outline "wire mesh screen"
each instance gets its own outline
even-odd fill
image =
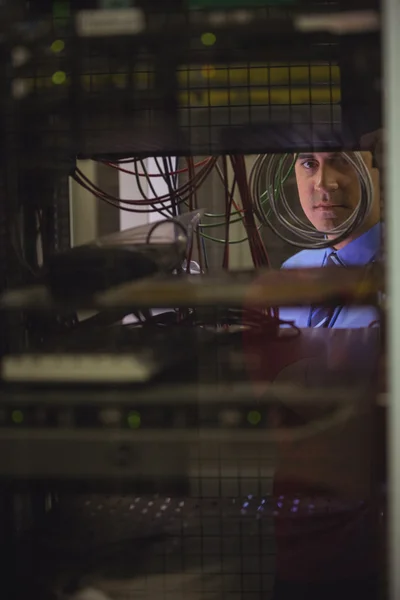
[[[96,495],[81,497],[64,497],[45,529],[41,531],[41,565],[48,565],[38,571],[41,591],[81,590],[87,587],[100,589],[108,594],[111,599],[127,598],[138,595],[143,598],[181,598],[228,597],[269,598],[272,590],[274,575],[274,548],[271,497],[246,495],[229,499],[204,494],[199,500],[158,496],[112,496]],[[61,566],[60,556],[65,557]]]
[[[301,63],[278,63],[260,62],[244,64],[240,62],[208,64],[206,55],[204,64],[181,65],[170,75],[176,78],[176,129],[173,118],[166,118],[163,111],[163,90],[158,87],[155,69],[147,62],[141,62],[124,71],[117,64],[105,73],[102,57],[93,57],[82,63],[83,111],[81,115],[83,150],[90,154],[125,152],[165,151],[177,145],[178,150],[199,154],[207,154],[233,149],[234,142],[224,137],[235,130],[269,124],[303,127],[306,132],[311,127],[322,126],[333,135],[339,133],[341,124],[340,101],[340,73],[338,65],[329,62]]]
[[[206,65],[179,71],[179,82],[186,76],[188,83],[185,88],[182,80],[180,95],[180,124],[190,140],[190,145],[204,152],[221,144],[221,133],[259,124],[310,125],[323,125],[337,131],[341,124],[340,113],[340,74],[338,66],[327,63],[304,64],[294,62],[287,64],[278,63],[228,64]]]
[[[138,595],[145,600],[153,598],[247,598],[254,600],[271,598],[275,577],[275,540],[277,524],[281,521],[304,536],[310,533],[313,523],[332,523],[360,512],[360,502],[349,503],[317,495],[297,493],[272,496],[271,455],[260,454],[260,446],[247,447],[239,460],[232,460],[232,454],[225,448],[212,445],[197,456],[193,456],[192,497],[180,497],[157,494],[103,494],[81,495],[63,494],[43,523],[29,534],[29,544],[25,540],[21,563],[25,583],[29,582],[29,593],[39,590],[38,597],[66,596],[89,587],[101,590],[112,600],[123,599]]]
[[[310,135],[317,133],[321,145],[343,144],[343,123],[341,107],[344,92],[341,62],[345,58],[348,82],[360,62],[340,37],[326,34],[301,34],[293,30],[293,10],[280,6],[272,8],[258,7],[248,11],[223,11],[195,10],[179,13],[148,13],[145,34],[138,36],[93,34],[94,21],[81,19],[71,11],[48,19],[34,41],[20,40],[28,45],[29,57],[18,57],[13,63],[11,88],[23,136],[20,147],[41,149],[44,159],[63,157],[73,154],[205,154],[221,152],[252,152],[292,150],[310,142]],[[376,72],[358,70],[365,91],[377,85]],[[359,47],[365,58],[373,51],[375,39],[361,37]],[[351,100],[353,109],[357,110],[358,97],[352,93]],[[326,3],[326,10],[335,10],[336,3]]]
[[[163,96],[164,91],[157,82],[155,66],[148,62],[139,61],[130,71],[103,72],[84,66],[82,79],[87,110],[82,122],[84,150],[90,153],[134,151],[159,151],[188,150],[192,153],[204,154],[241,149],[241,145],[229,137],[234,132],[259,125],[282,124],[286,127],[303,127],[306,133],[310,127],[323,126],[332,136],[340,132],[341,121],[340,104],[340,69],[334,62],[264,62],[260,61],[244,63],[240,61],[216,62],[205,51],[203,62],[178,65],[168,76],[177,79],[173,98],[176,112],[166,117],[164,113]],[[94,111],[100,94],[103,103],[105,87],[109,93],[108,116],[102,128]],[[130,110],[125,112],[124,127],[120,122],[121,110],[116,93],[131,99]],[[128,139],[126,126],[132,125],[131,135]],[[104,138],[107,132],[107,143]]]

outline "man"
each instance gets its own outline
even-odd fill
[[[340,225],[350,216],[358,204],[360,193],[358,176],[354,169],[345,159],[341,153],[308,153],[298,155],[295,167],[295,172],[300,203],[306,217],[317,230],[327,232]],[[306,250],[297,253],[283,264],[283,268],[296,268],[321,267],[331,263],[341,266],[359,266],[366,265],[376,260],[380,250],[381,238],[379,191],[379,172],[374,166],[371,152],[363,152],[362,155],[371,175],[374,186],[374,199],[372,208],[363,226],[337,245],[328,249]],[[376,310],[368,307],[337,307],[331,315],[319,311],[317,307],[305,307],[293,309],[282,309],[280,313],[283,320],[292,321],[299,327],[323,327],[352,328],[367,327],[377,319]]]
[[[274,497],[279,499],[275,520],[277,555],[277,572],[273,600],[348,600],[359,597],[365,600],[376,600],[378,584],[376,509],[363,501],[346,503],[334,483],[318,487],[316,472],[322,473],[325,468],[324,456],[329,458],[332,448],[342,448],[340,438],[343,434],[343,446],[352,428],[346,432],[343,425],[343,431],[329,432],[295,444],[282,444],[280,460],[274,482]],[[296,182],[301,206],[307,219],[320,231],[327,232],[342,224],[355,209],[359,200],[360,191],[357,173],[340,153],[305,153],[298,156],[295,167]],[[341,267],[366,265],[376,260],[379,254],[381,234],[380,230],[379,175],[370,152],[363,152],[362,155],[372,177],[375,192],[372,209],[362,227],[340,243],[327,249],[303,250],[284,263],[283,268],[323,267],[331,263]],[[280,312],[281,320],[294,322],[296,326],[303,328],[367,328],[378,320],[374,307],[336,307],[328,311],[325,307],[284,308]],[[282,413],[279,427],[301,426],[306,423],[300,414]],[[332,481],[345,480],[346,464],[332,471]],[[310,498],[308,514],[300,514],[301,496]],[[285,514],[285,503],[291,506]]]

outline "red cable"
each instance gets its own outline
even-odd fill
[[[255,220],[252,201],[247,179],[245,159],[243,155],[239,156],[231,156],[232,166],[236,175],[240,194],[242,201],[242,205],[245,211],[243,220],[247,232],[250,250],[254,266],[257,268],[262,267],[269,267],[270,263],[267,252],[263,243]],[[275,311],[268,307],[266,311],[268,317],[275,316]]]
[[[228,270],[229,268],[229,243],[230,225],[230,221],[233,199],[234,188],[236,184],[236,177],[234,177],[234,181],[231,194],[228,187],[228,169],[226,156],[222,156],[223,164],[223,173],[225,181],[225,201],[226,219],[225,236],[225,240],[223,260],[222,268]]]

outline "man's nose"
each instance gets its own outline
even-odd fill
[[[338,180],[338,175],[335,169],[328,165],[321,165],[316,175],[315,190],[322,193],[330,193],[338,189],[339,185]]]

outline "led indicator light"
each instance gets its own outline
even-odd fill
[[[209,33],[203,33],[201,37],[201,41],[203,45],[208,46],[213,46],[216,42],[216,35],[212,33],[208,32]]]

